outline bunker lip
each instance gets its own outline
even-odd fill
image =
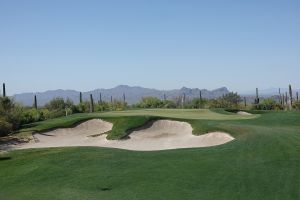
[[[237,113],[238,115],[251,116],[253,114],[243,111],[238,111]]]
[[[175,121],[171,120],[159,120],[152,122],[146,127],[142,129],[133,130],[129,136],[129,139],[123,140],[106,140],[106,132],[111,130],[114,124],[98,119],[93,119],[82,123],[72,128],[61,128],[41,134],[38,133],[34,135],[36,141],[29,143],[14,146],[13,149],[43,148],[50,147],[84,146],[92,146],[114,148],[138,151],[153,151],[171,149],[187,148],[206,147],[222,145],[235,139],[227,133],[219,132],[214,132],[196,136],[192,134],[192,128],[190,124],[186,122]],[[98,135],[95,137],[89,137],[93,135]]]

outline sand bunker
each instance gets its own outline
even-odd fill
[[[238,111],[237,113],[238,115],[242,115],[249,116],[253,114],[243,111]]]
[[[132,132],[129,137],[129,139],[123,140],[107,140],[105,134],[102,134],[112,129],[112,124],[99,119],[94,119],[83,123],[73,128],[59,129],[45,133],[34,134],[36,142],[33,142],[17,146],[14,148],[34,148],[53,147],[76,146],[92,146],[107,147],[141,151],[148,151],[170,149],[214,146],[223,144],[235,139],[228,134],[220,132],[214,132],[198,136],[193,135],[191,125],[185,122],[181,122],[168,120],[160,120],[156,121],[149,127],[145,129]],[[100,135],[96,137],[89,137],[92,135]]]

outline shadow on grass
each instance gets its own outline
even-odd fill
[[[12,158],[8,156],[4,156],[6,157],[0,157],[0,161],[11,160]]]

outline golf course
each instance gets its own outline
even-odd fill
[[[300,0],[280,1],[266,0],[238,1],[160,0],[45,0],[0,0],[0,200],[300,200]]]
[[[57,129],[73,128],[90,120],[100,119],[104,122],[112,124],[111,130],[104,133],[107,140],[130,140],[130,134],[138,129],[146,129],[154,125],[158,120],[191,124],[193,137],[198,137],[213,132],[220,132],[228,134],[234,139],[221,145],[193,148],[178,148],[163,150],[140,151],[117,148],[108,148],[93,146],[42,148],[17,149],[11,148],[0,156],[0,197],[7,199],[169,199],[263,199],[300,199],[300,111],[253,111],[248,115],[235,113],[220,109],[202,109],[198,110],[180,109],[138,109],[134,110],[78,114],[34,123],[24,127],[16,134],[29,137],[40,133],[44,134]],[[96,140],[104,134],[93,136]]]

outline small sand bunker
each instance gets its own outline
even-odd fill
[[[98,119],[94,119],[83,123],[73,128],[59,129],[45,133],[35,134],[36,142],[24,144],[16,148],[33,148],[52,147],[75,146],[97,146],[142,151],[148,151],[183,148],[206,147],[220,145],[235,140],[229,134],[220,132],[214,132],[198,136],[193,135],[191,125],[185,122],[166,120],[160,120],[156,121],[149,127],[145,129],[132,132],[129,136],[129,139],[123,140],[107,140],[105,134],[102,134],[112,129],[113,124]],[[89,137],[92,135],[99,135],[96,137]]]
[[[253,114],[243,111],[238,111],[237,113],[238,115],[242,115],[249,116]]]

